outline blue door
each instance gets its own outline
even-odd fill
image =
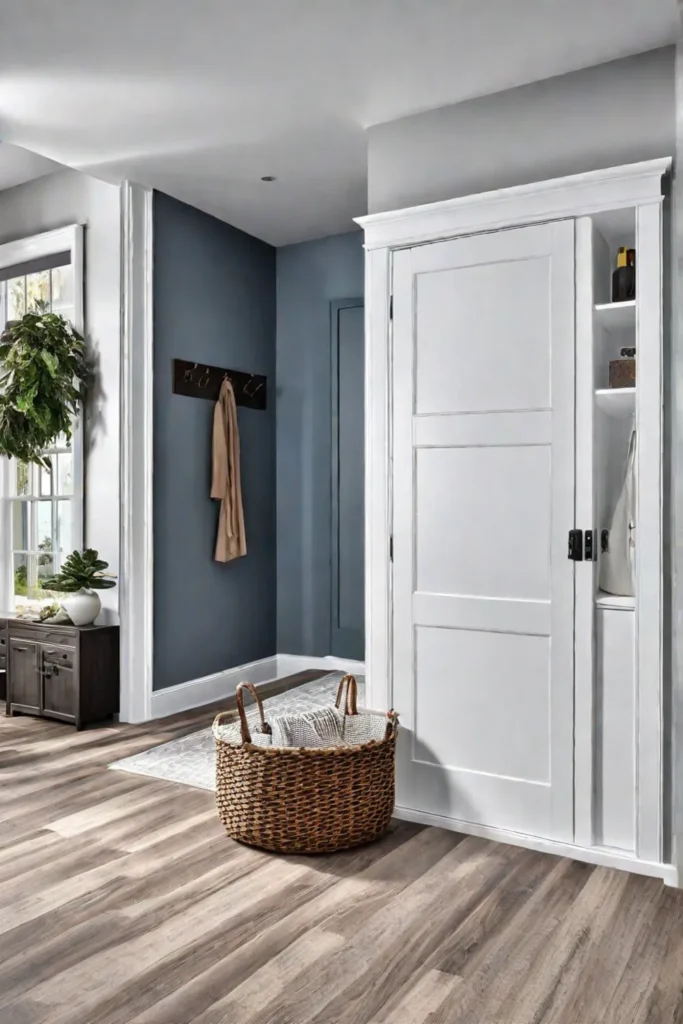
[[[364,626],[364,312],[362,299],[349,299],[331,303],[332,372],[332,553],[331,654],[341,657],[363,660],[365,655]]]

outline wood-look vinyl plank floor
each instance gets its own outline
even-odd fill
[[[683,895],[653,880],[417,825],[395,822],[385,837],[371,846],[323,857],[277,857],[229,842],[217,817],[212,794],[168,782],[108,771],[108,763],[210,724],[214,706],[139,726],[108,725],[78,733],[61,724],[20,717],[0,720],[0,1024],[683,1024]],[[317,675],[311,673],[272,684],[273,693]]]

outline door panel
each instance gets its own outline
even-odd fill
[[[364,314],[362,298],[334,303],[332,309],[332,567],[331,654],[363,661],[364,655]]]
[[[547,260],[507,261],[468,266],[446,267],[431,273],[421,273],[416,277],[417,358],[416,381],[416,413],[461,413],[511,409],[544,408],[549,405],[550,381],[547,330],[550,298]],[[531,293],[540,305],[532,322],[528,321],[526,302]],[[457,373],[444,372],[445,368],[456,365]]]
[[[73,669],[68,665],[55,663],[48,658],[44,658],[43,666],[44,674],[44,715],[62,718],[76,719],[76,695]]]
[[[394,703],[411,735],[399,747],[397,804],[465,821],[567,841],[573,839],[573,663],[574,564],[566,558],[567,533],[574,523],[574,224],[564,222],[439,243],[397,253],[394,266],[393,466],[394,544]]]
[[[481,630],[422,627],[416,629],[416,666],[420,685],[416,695],[415,759],[466,771],[503,775],[545,784],[549,782],[549,742],[547,731],[549,708],[548,680],[549,638]],[[456,664],[467,679],[467,686],[452,685],[448,682]],[[514,688],[510,685],[509,668],[512,664],[519,669]],[[529,734],[539,737],[540,743],[531,746],[526,739]],[[486,720],[486,742],[482,743],[481,723]],[[429,737],[429,747],[423,742],[422,737]]]
[[[26,641],[18,641],[10,640],[10,696],[11,702],[39,712],[41,708],[41,680],[39,668],[38,649],[37,645]]]
[[[550,508],[547,500],[550,484],[550,448],[545,446],[420,448],[416,450],[416,498],[417,592],[454,593],[486,597],[548,600],[550,588],[549,558]]]

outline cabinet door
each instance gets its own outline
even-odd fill
[[[43,680],[43,712],[45,716],[66,719],[72,721],[76,719],[77,713],[77,697],[74,679],[73,662],[73,652],[44,647],[41,649]]]
[[[398,805],[490,828],[511,830],[566,842],[573,839],[574,563],[567,558],[568,531],[574,527],[574,222],[560,222],[427,245],[397,253],[394,264],[393,475],[394,545],[393,580],[394,704],[410,734],[398,745]]]
[[[9,697],[12,704],[41,713],[41,684],[40,669],[37,645],[28,641],[10,640],[9,649]]]

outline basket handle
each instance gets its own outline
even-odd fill
[[[261,733],[270,735],[272,731],[270,726],[265,719],[262,702],[253,684],[246,682],[241,682],[238,686],[236,692],[236,702],[240,720],[242,743],[251,743],[251,737],[244,709],[243,694],[243,690],[248,690],[254,699],[258,708],[261,724]]]
[[[234,711],[222,711],[217,714],[214,720],[213,725],[217,727],[223,724],[223,722],[226,718],[230,718],[234,717]]]
[[[387,722],[385,734],[385,740],[388,740],[396,734],[398,729],[398,715],[392,708],[387,714]]]
[[[346,683],[346,691],[344,707],[344,713],[347,715],[358,715],[357,704],[357,681],[353,675],[347,673],[340,682],[335,703],[335,708],[340,708],[345,685]]]

